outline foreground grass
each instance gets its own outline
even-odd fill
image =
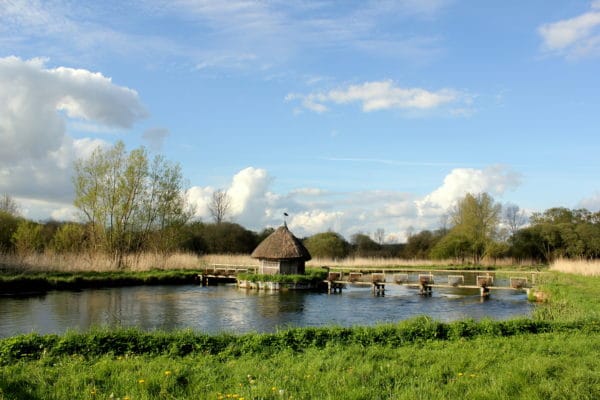
[[[333,344],[323,349],[311,348],[300,352],[288,349],[264,355],[247,354],[231,357],[220,355],[195,354],[183,357],[163,356],[121,356],[107,355],[89,358],[78,355],[57,357],[47,357],[34,361],[20,361],[0,368],[0,398],[5,399],[224,399],[447,399],[451,398],[494,399],[600,399],[600,359],[596,350],[600,347],[600,334],[561,333],[492,338],[488,337],[463,340],[427,342],[398,347]]]

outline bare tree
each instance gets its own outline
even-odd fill
[[[230,198],[226,191],[219,189],[213,193],[211,201],[208,206],[209,211],[215,222],[215,223],[219,224],[224,221],[230,210],[231,204]]]
[[[527,223],[527,218],[524,211],[520,209],[518,205],[514,204],[508,204],[504,206],[504,221],[508,228],[510,235],[513,236],[518,230],[520,228]]]
[[[379,245],[383,245],[385,241],[385,230],[382,228],[377,228],[375,232],[374,233],[374,239]]]
[[[19,207],[15,200],[9,195],[5,193],[1,196],[0,197],[0,211],[4,212],[11,215],[16,216],[19,214]]]

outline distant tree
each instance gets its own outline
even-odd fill
[[[19,207],[16,201],[9,195],[5,193],[5,194],[1,195],[0,198],[0,212],[3,212],[13,216],[18,216],[20,212]]]
[[[58,253],[77,253],[83,251],[86,247],[88,243],[87,236],[87,231],[85,226],[77,223],[66,223],[61,225],[55,233],[51,243],[51,248]]]
[[[406,244],[403,249],[403,257],[411,259],[425,259],[429,258],[431,250],[444,234],[439,231],[434,231],[424,230],[420,232],[412,235],[407,240]]]
[[[483,193],[476,195],[468,193],[464,198],[459,201],[451,214],[451,219],[454,226],[447,235],[453,240],[443,240],[438,243],[448,249],[453,248],[446,246],[448,243],[461,244],[458,248],[462,249],[465,242],[468,243],[469,251],[475,264],[478,264],[485,253],[487,247],[495,238],[500,217],[501,208],[488,193]],[[437,254],[441,254],[439,248]]]
[[[42,232],[43,225],[29,221],[22,220],[14,233],[12,238],[17,254],[22,256],[34,253],[42,252],[44,248],[44,240]]]
[[[215,223],[219,224],[223,222],[229,213],[231,205],[230,197],[227,192],[221,189],[217,189],[213,194],[210,202],[208,206],[209,211]]]
[[[365,234],[357,233],[352,236],[351,241],[352,246],[354,250],[354,255],[360,257],[370,257],[377,256],[381,249],[381,245],[374,241],[369,236]]]
[[[377,244],[382,245],[384,244],[385,240],[385,230],[382,228],[377,228],[373,236],[374,236],[374,240]]]
[[[213,254],[248,254],[252,252],[257,245],[257,241],[255,233],[246,229],[238,224],[227,222],[220,222],[222,223],[208,224],[204,225],[201,235],[202,239],[206,246],[206,252]]]
[[[503,212],[503,216],[504,222],[508,228],[509,235],[514,236],[519,229],[525,224],[527,223],[527,217],[524,211],[520,209],[518,205],[514,204],[508,204],[504,206]]]
[[[346,257],[349,253],[349,245],[343,237],[337,233],[333,232],[326,232],[322,233],[316,234],[304,240],[304,245],[309,251],[313,258],[327,258],[338,259]]]
[[[14,243],[12,239],[14,234],[16,231],[22,218],[16,216],[12,214],[8,213],[4,211],[0,211],[0,252],[5,253],[10,252],[14,250]]]

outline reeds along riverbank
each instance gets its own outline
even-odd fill
[[[561,258],[552,262],[550,266],[550,270],[555,271],[575,274],[587,276],[600,276],[600,260],[575,260],[565,259]]]
[[[86,252],[82,253],[56,253],[48,251],[43,253],[33,253],[25,255],[7,254],[0,254],[0,269],[11,271],[46,272],[51,271],[73,273],[87,271],[109,272],[118,270],[113,259],[106,254]],[[123,269],[133,271],[146,271],[158,269],[197,269],[214,265],[258,267],[259,262],[248,255],[215,254],[199,255],[188,253],[174,253],[166,254],[146,252],[126,256]],[[371,258],[349,257],[341,259],[316,258],[308,262],[306,266],[315,268],[325,266],[347,268],[390,268],[395,267],[418,268],[433,268],[453,266],[466,267],[460,260],[425,260],[393,258]],[[469,265],[473,268],[483,267],[496,269],[516,267],[523,268],[540,267],[531,261],[520,261],[508,259],[484,260],[480,266]]]
[[[103,253],[63,253],[45,252],[24,255],[8,254],[0,254],[0,269],[11,272],[58,272],[73,273],[90,271],[103,272],[111,272],[119,270],[115,264],[114,259]],[[137,272],[161,269],[167,270],[178,269],[198,269],[204,264],[200,256],[188,253],[173,253],[169,254],[151,253],[139,253],[126,256],[123,269]]]

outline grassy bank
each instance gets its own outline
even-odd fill
[[[301,352],[288,349],[262,355],[244,354],[234,357],[224,357],[220,355],[198,354],[183,357],[163,356],[123,356],[105,355],[91,358],[80,356],[49,357],[38,361],[20,361],[3,367],[0,371],[0,398],[7,399],[248,399],[453,399],[465,398],[486,399],[595,399],[600,398],[600,360],[595,352],[581,350],[600,347],[600,335],[572,333],[547,334],[476,338],[470,340],[436,341],[398,347],[333,344],[324,349],[310,348]]]
[[[12,293],[43,292],[51,290],[71,290],[91,288],[143,285],[184,284],[198,283],[198,270],[152,270],[150,271],[122,271],[100,272],[79,272],[75,274],[63,272],[37,272],[19,273],[15,272],[0,274],[0,293]]]

